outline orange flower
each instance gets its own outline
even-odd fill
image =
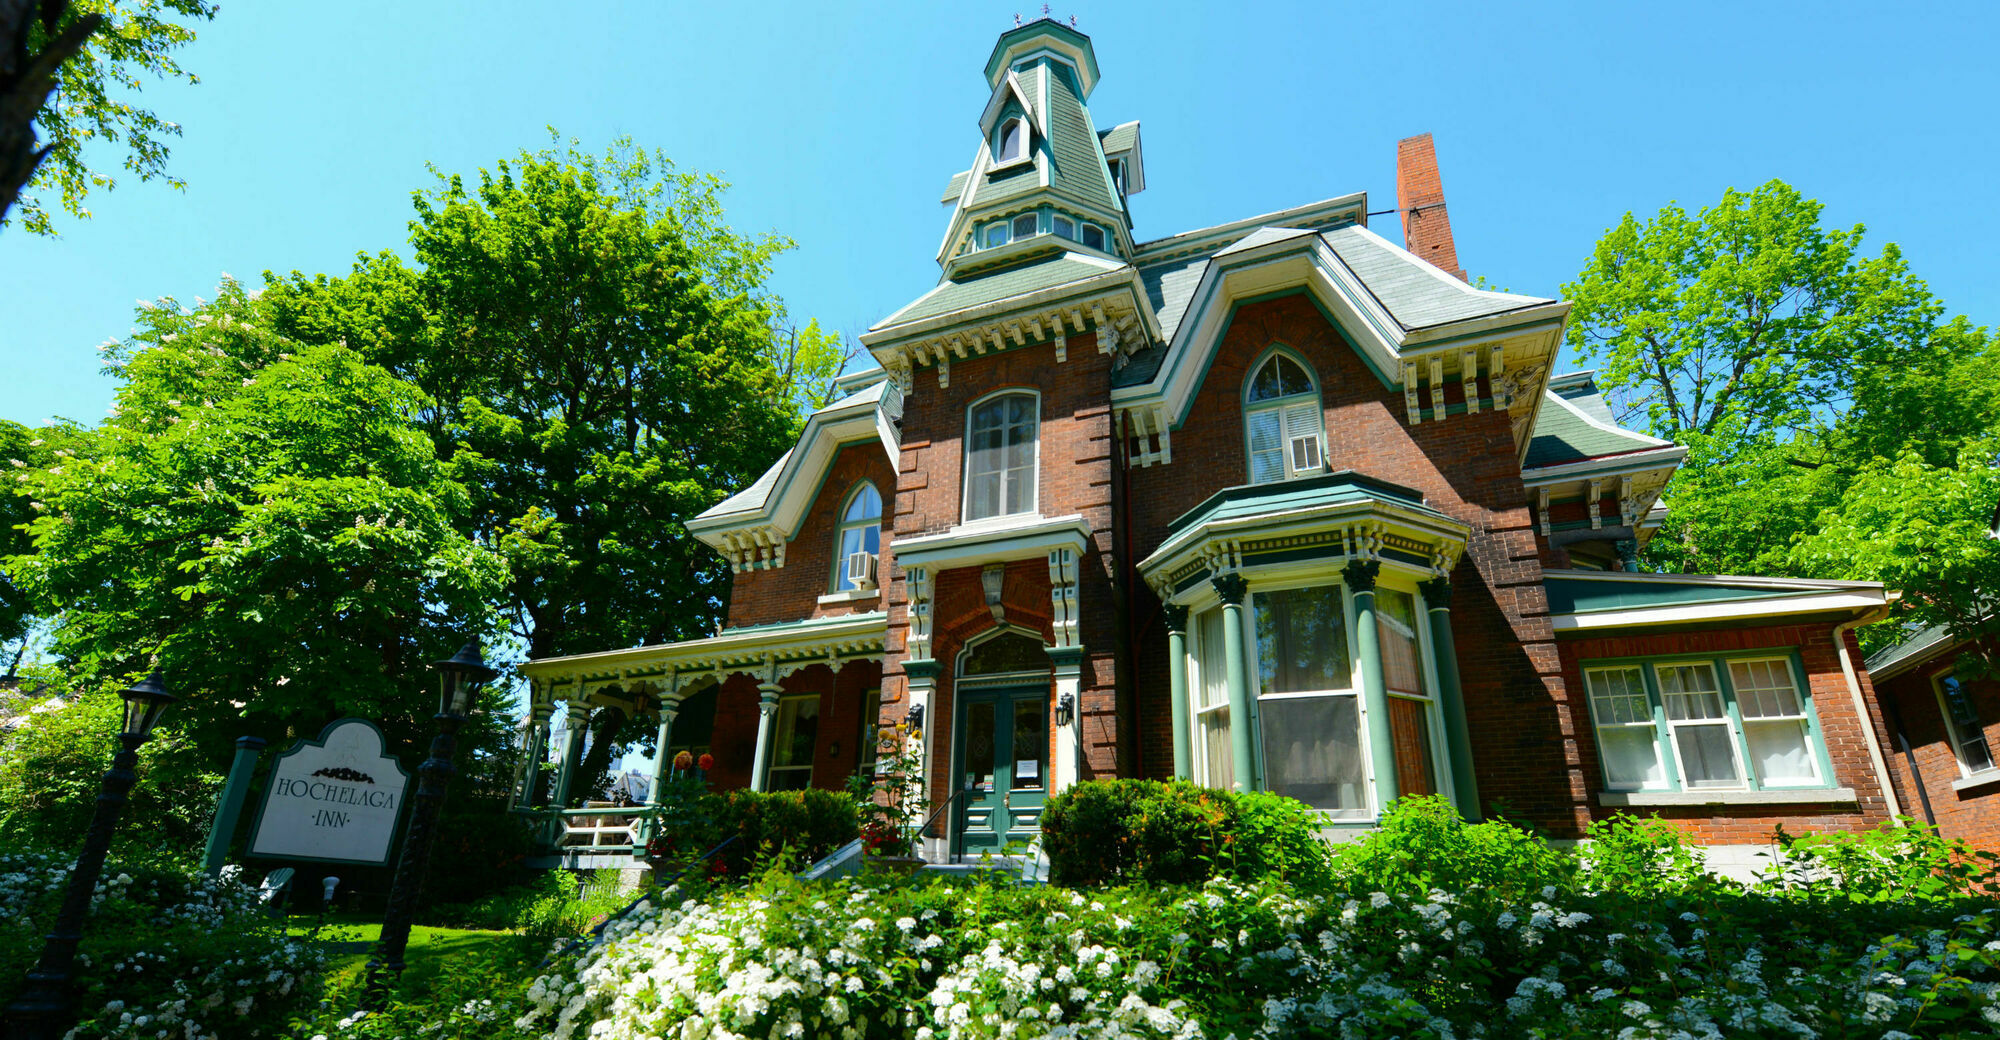
[[[673,760],[673,765],[676,770],[685,770],[691,768],[694,764],[694,759],[690,751],[682,750],[676,754]]]
[[[715,760],[712,754],[705,753],[699,757],[698,766],[703,772],[712,771],[715,767]]]

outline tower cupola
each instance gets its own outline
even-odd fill
[[[1044,18],[1001,34],[984,68],[989,97],[977,120],[979,139],[970,168],[953,177],[942,201],[953,210],[938,257],[946,278],[1059,250],[1082,251],[1121,261],[1132,256],[1131,218],[1126,198],[1145,185],[1136,121],[1098,131],[1086,105],[1100,74],[1090,38],[1067,24]]]

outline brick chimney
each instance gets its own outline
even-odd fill
[[[1401,210],[1406,249],[1452,276],[1466,281],[1465,271],[1460,269],[1449,221],[1431,133],[1426,133],[1400,140],[1397,149],[1397,181],[1398,205]]]

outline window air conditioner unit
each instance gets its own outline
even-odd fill
[[[875,554],[864,551],[858,551],[847,555],[845,562],[845,575],[848,582],[857,589],[867,589],[875,586],[876,578],[877,558]]]
[[[1307,472],[1321,468],[1322,462],[1320,438],[1316,435],[1292,437],[1289,443],[1292,468],[1294,472]]]

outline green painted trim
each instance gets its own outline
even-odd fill
[[[218,795],[216,811],[212,819],[204,857],[204,872],[211,876],[217,876],[224,864],[255,776],[257,762],[268,742],[256,737],[242,737],[237,739],[235,753],[224,786]]]
[[[1361,698],[1367,712],[1366,732],[1374,774],[1375,800],[1374,811],[1378,817],[1399,796],[1400,787],[1395,768],[1393,732],[1387,707],[1388,699],[1381,659],[1379,630],[1377,626],[1374,589],[1352,589],[1352,583],[1342,582],[1350,587],[1354,611],[1355,648],[1361,674]]]
[[[903,663],[903,670],[906,676],[912,678],[934,678],[941,673],[942,667],[941,662],[934,659],[906,659]]]
[[[1232,788],[1240,793],[1262,788],[1254,779],[1251,702],[1245,641],[1244,606],[1241,602],[1222,604],[1228,698],[1231,713],[1230,736],[1232,763]]]
[[[1468,821],[1477,822],[1483,818],[1470,735],[1470,730],[1459,673],[1448,598],[1440,605],[1433,606],[1420,583],[1417,605],[1429,621],[1429,642],[1439,686],[1438,709],[1443,719],[1454,799],[1461,816]]]
[[[1191,725],[1187,676],[1187,647],[1186,620],[1179,629],[1170,629],[1168,636],[1168,654],[1170,713],[1175,780],[1192,780]],[[1187,609],[1183,608],[1176,608],[1185,619]]]
[[[1169,538],[1191,527],[1225,503],[1257,498],[1274,493],[1292,493],[1328,487],[1345,486],[1364,491],[1375,491],[1402,504],[1422,507],[1423,497],[1420,491],[1350,470],[1340,470],[1307,477],[1256,484],[1235,485],[1216,492],[1170,522],[1166,533]]]
[[[1085,648],[1079,647],[1044,647],[1053,665],[1060,666],[1080,665],[1085,654]]]

